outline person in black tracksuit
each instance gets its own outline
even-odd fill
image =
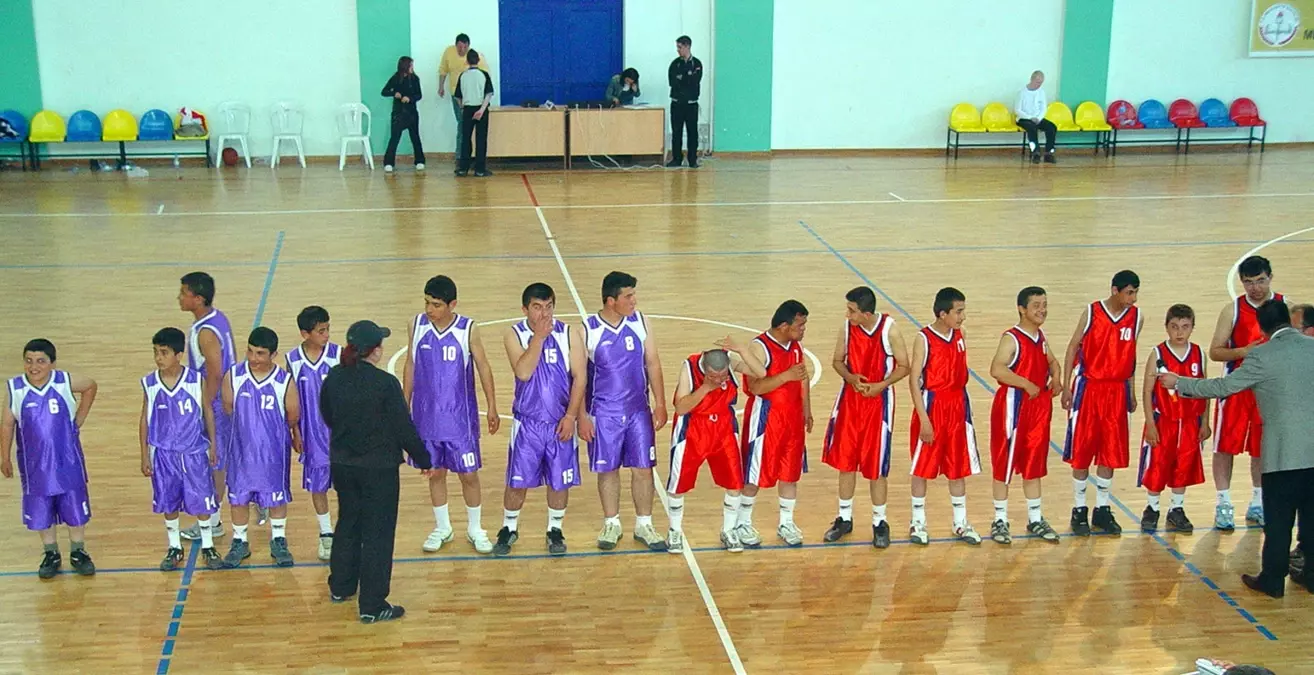
[[[382,96],[394,99],[391,115],[391,135],[384,158],[385,172],[391,172],[395,164],[397,148],[401,138],[402,131],[408,131],[412,144],[416,169],[422,171],[426,162],[419,133],[419,126],[417,102],[422,98],[420,80],[414,73],[412,57],[404,56],[399,58],[397,71],[389,80],[381,92]]]
[[[672,132],[672,158],[667,167],[680,167],[684,158],[682,136],[687,130],[688,142],[688,167],[697,169],[698,130],[700,85],[703,73],[702,62],[691,54],[691,39],[687,36],[681,36],[676,41],[678,56],[671,64],[668,70],[671,98],[670,112]]]
[[[331,369],[321,386],[320,411],[330,431],[331,481],[338,494],[339,514],[330,563],[329,588],[332,602],[345,602],[359,590],[359,612],[361,623],[373,623],[401,618],[405,612],[403,606],[388,604],[400,486],[398,469],[404,449],[416,467],[427,471],[432,469],[430,457],[412,421],[399,381],[394,376],[376,367],[382,357],[382,342],[391,332],[370,321],[358,321],[349,328],[340,364]]]

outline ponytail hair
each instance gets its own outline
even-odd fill
[[[361,356],[358,349],[355,345],[348,344],[343,350],[340,360],[340,363],[345,366],[353,366],[358,364]]]

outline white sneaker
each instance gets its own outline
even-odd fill
[[[436,552],[440,550],[444,544],[451,541],[454,537],[454,530],[450,529],[445,530],[434,529],[428,536],[425,541],[422,548],[426,552]]]
[[[954,534],[961,540],[972,545],[977,545],[981,544],[982,540],[981,536],[974,529],[971,524],[965,523],[960,526],[955,525],[954,530]]]
[[[385,165],[384,168],[384,172],[387,173],[391,173],[394,171],[394,167],[391,165]]]
[[[666,540],[667,552],[675,554],[679,554],[683,552],[684,548],[684,540],[682,532],[672,529],[668,533]]]
[[[481,554],[487,554],[492,552],[493,546],[485,530],[481,529],[467,532],[467,541],[472,544],[476,551]]]
[[[790,523],[782,524],[778,527],[778,537],[791,547],[797,547],[803,545],[803,535],[799,527],[795,523],[791,522]]]
[[[419,163],[415,165],[415,170],[421,172],[425,170],[425,164],[423,163]]]
[[[910,527],[910,539],[914,544],[925,545],[929,545],[929,534],[924,523],[913,522]]]
[[[611,550],[615,549],[623,534],[621,525],[618,523],[612,523],[604,522],[603,526],[597,538],[597,545],[600,550]]]
[[[322,561],[329,561],[331,557],[333,538],[332,533],[320,534],[318,548],[318,559]]]
[[[636,528],[633,534],[634,539],[642,544],[650,550],[657,551],[664,550],[665,546],[663,540],[651,525],[643,525]]]
[[[758,548],[762,545],[762,540],[761,536],[758,532],[751,524],[741,523],[735,527],[733,531],[740,544],[744,547],[751,548]]]
[[[729,531],[722,531],[720,534],[720,539],[724,549],[729,552],[742,552],[745,546],[739,536],[740,529],[744,526],[738,526],[734,529]]]

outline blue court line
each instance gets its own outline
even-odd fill
[[[200,548],[200,541],[192,541],[186,565],[183,571],[182,579],[161,651],[161,656],[157,666],[157,675],[163,675],[168,674],[185,605],[187,599]]]
[[[285,232],[280,230],[277,235],[274,251],[270,260],[267,274],[260,299],[257,307],[253,324],[253,328],[261,325],[261,322],[278,264],[285,237]]]
[[[803,228],[874,291],[885,299],[887,303],[910,320],[918,329],[922,328],[922,324],[881,289],[841,253],[831,245],[804,221],[798,220],[799,225]],[[1271,641],[1279,639],[1209,579],[1201,574],[1195,574],[1197,578],[1231,606],[1262,635]],[[1187,558],[1158,533],[1146,533],[1178,560],[1185,563]],[[1111,501],[1135,523],[1139,523],[1139,518],[1124,504],[1116,496],[1110,495]],[[993,396],[995,388],[973,370],[969,368],[969,374]],[[1052,439],[1049,446],[1060,455],[1063,451]],[[1092,473],[1089,478],[1093,482],[1094,477]]]

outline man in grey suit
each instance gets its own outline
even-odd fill
[[[1248,389],[1254,391],[1263,421],[1263,434],[1261,454],[1264,511],[1266,515],[1261,572],[1258,576],[1242,575],[1242,581],[1248,587],[1276,598],[1282,597],[1290,562],[1291,533],[1298,511],[1303,525],[1314,526],[1314,413],[1314,341],[1292,327],[1290,314],[1285,302],[1268,301],[1257,309],[1258,323],[1270,340],[1252,350],[1241,367],[1225,377],[1205,380],[1179,377],[1170,373],[1160,373],[1159,380],[1167,389],[1175,388],[1181,396],[1197,398],[1222,398]],[[1314,580],[1303,574],[1297,581],[1314,593]],[[1302,532],[1298,539],[1308,541],[1309,532]]]

